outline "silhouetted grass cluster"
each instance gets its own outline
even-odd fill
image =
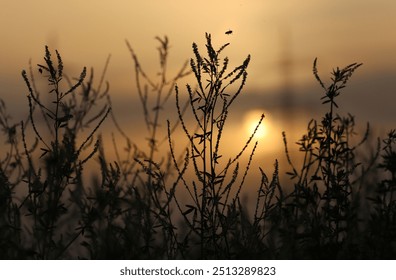
[[[391,131],[375,148],[375,153],[362,161],[359,156],[369,144],[370,127],[358,140],[354,116],[339,116],[337,99],[353,74],[362,65],[355,63],[332,71],[329,86],[319,77],[316,59],[313,66],[313,74],[323,91],[322,102],[327,111],[321,119],[311,119],[306,132],[297,143],[303,161],[296,164],[290,155],[286,132],[283,137],[292,185],[286,186],[281,183],[277,160],[272,175],[268,177],[261,168],[254,199],[246,202],[241,195],[258,143],[254,141],[254,135],[264,120],[264,114],[257,121],[256,129],[236,154],[230,156],[223,148],[228,119],[246,83],[250,55],[239,65],[231,69],[228,57],[222,56],[229,43],[215,49],[210,35],[206,33],[206,55],[194,42],[190,70],[187,61],[173,78],[168,78],[167,71],[169,44],[167,37],[159,38],[160,68],[155,80],[145,73],[131,45],[126,42],[132,58],[138,94],[147,131],[147,147],[138,147],[133,140],[136,135],[128,135],[118,123],[116,113],[112,111],[108,84],[103,81],[109,60],[97,85],[92,70],[89,75],[84,67],[78,79],[70,79],[64,73],[62,58],[59,53],[53,58],[49,48],[45,48],[44,62],[37,65],[39,78],[45,80],[49,86],[39,87],[32,69],[21,73],[27,88],[27,120],[14,122],[7,112],[5,102],[0,101],[0,123],[4,142],[0,162],[0,259],[250,259],[393,259],[396,252],[396,209],[395,205],[396,171],[396,131]],[[116,129],[112,132],[113,146],[104,145],[100,133],[103,122],[112,122]],[[191,73],[197,83],[182,90],[175,84]],[[164,111],[169,104],[175,104],[176,120],[167,120]],[[97,165],[97,175],[92,181],[87,178],[88,164]],[[115,160],[109,160],[104,152],[114,148]],[[184,135],[184,140],[174,136],[178,131]]]

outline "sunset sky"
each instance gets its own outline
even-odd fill
[[[247,85],[243,119],[247,120],[252,113],[247,106],[251,104],[251,110],[263,110],[268,117],[268,127],[272,127],[278,138],[283,129],[281,120],[282,108],[281,95],[286,84],[292,93],[297,115],[304,121],[320,110],[320,89],[312,75],[312,61],[318,56],[319,72],[324,80],[328,80],[332,68],[338,66],[342,67],[354,62],[360,62],[364,64],[355,74],[340,101],[345,110],[357,116],[357,122],[364,124],[369,121],[381,131],[395,127],[396,39],[394,32],[396,25],[396,2],[389,0],[346,0],[316,1],[312,0],[290,1],[260,0],[204,0],[200,1],[184,0],[148,0],[144,1],[122,0],[51,1],[47,0],[25,1],[20,0],[8,1],[1,0],[0,21],[1,48],[0,55],[0,96],[18,112],[26,107],[26,89],[20,74],[22,69],[27,69],[30,58],[34,65],[42,62],[45,44],[60,51],[68,74],[78,76],[83,66],[92,67],[100,73],[108,55],[112,55],[107,77],[110,84],[116,115],[129,114],[125,100],[132,103],[135,99],[132,62],[125,43],[126,39],[130,42],[147,72],[154,71],[158,65],[157,44],[153,37],[167,35],[171,43],[169,71],[174,73],[185,60],[192,57],[191,44],[195,42],[204,49],[204,32],[211,33],[215,46],[230,42],[227,53],[233,63],[241,63],[249,53],[252,57]],[[227,36],[224,32],[232,29],[234,34]],[[286,59],[288,64],[286,68],[281,66]]]

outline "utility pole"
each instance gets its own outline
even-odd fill
[[[282,117],[283,129],[291,139],[294,135],[295,115],[295,103],[293,89],[293,60],[292,49],[291,34],[290,29],[286,26],[282,26],[279,30],[279,42],[280,50],[279,69],[282,81],[280,92]]]

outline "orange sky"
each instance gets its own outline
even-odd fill
[[[231,45],[227,52],[232,62],[240,63],[248,53],[252,55],[247,88],[256,97],[262,95],[272,96],[273,103],[278,104],[275,94],[285,80],[279,65],[282,55],[287,55],[291,61],[289,82],[293,87],[298,105],[315,102],[320,105],[319,97],[312,96],[313,90],[320,91],[311,73],[313,59],[318,56],[320,73],[326,78],[333,67],[346,65],[353,62],[363,62],[364,66],[358,70],[350,85],[350,93],[344,98],[345,106],[360,117],[363,123],[370,120],[377,125],[395,123],[393,113],[396,78],[396,37],[393,33],[396,26],[396,2],[389,0],[342,0],[320,1],[310,0],[290,1],[262,0],[203,0],[199,1],[185,0],[147,0],[143,1],[121,0],[70,0],[60,1],[46,0],[24,1],[20,0],[8,1],[0,0],[0,32],[1,40],[0,63],[0,96],[12,104],[18,104],[18,97],[25,102],[26,89],[20,76],[21,69],[27,69],[29,58],[35,64],[41,62],[46,44],[52,49],[57,48],[61,53],[69,74],[77,76],[84,65],[101,70],[109,53],[112,57],[107,78],[111,86],[111,94],[117,99],[133,92],[132,64],[124,39],[129,40],[146,68],[146,73],[158,65],[155,36],[167,35],[171,42],[171,69],[176,70],[184,61],[192,56],[191,43],[196,42],[203,47],[205,31],[211,33],[215,44],[219,46],[229,41]],[[235,32],[230,37],[223,33],[230,28]]]
[[[396,27],[396,2],[389,0],[364,1],[354,0],[343,1],[339,0],[324,1],[304,0],[300,1],[248,0],[229,1],[153,0],[140,1],[122,0],[79,1],[75,0],[61,1],[38,0],[34,1],[1,1],[0,19],[1,49],[0,57],[1,65],[0,72],[2,76],[9,75],[25,67],[29,58],[40,59],[45,43],[54,48],[59,48],[65,58],[78,67],[83,65],[100,67],[109,52],[113,54],[112,73],[119,75],[129,68],[129,58],[123,39],[128,39],[140,54],[150,61],[155,54],[153,37],[157,35],[168,35],[172,43],[175,63],[191,56],[191,41],[203,42],[204,32],[210,32],[220,44],[229,39],[233,45],[231,56],[235,59],[242,58],[248,53],[252,54],[251,81],[252,86],[264,87],[276,85],[280,78],[276,68],[282,49],[282,44],[286,42],[295,61],[295,76],[296,82],[311,78],[309,71],[314,57],[319,57],[324,69],[356,61],[361,61],[367,64],[367,71],[376,71],[380,69],[394,69],[396,65],[396,37],[389,33]],[[223,32],[230,28],[234,31],[234,35],[226,38]]]

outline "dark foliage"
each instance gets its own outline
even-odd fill
[[[326,85],[318,74],[317,61],[313,64],[313,73],[323,92],[321,100],[326,112],[321,119],[311,119],[306,132],[297,143],[302,161],[297,165],[290,155],[285,132],[283,137],[292,186],[281,186],[277,160],[270,178],[261,170],[261,178],[257,178],[257,190],[253,211],[248,211],[241,194],[257,147],[253,137],[264,120],[264,114],[257,121],[256,129],[235,156],[226,154],[222,148],[227,121],[246,83],[250,55],[238,66],[230,69],[228,57],[222,56],[229,43],[215,49],[210,34],[206,34],[206,54],[194,43],[192,47],[194,56],[190,61],[190,72],[187,61],[173,78],[168,79],[167,72],[169,44],[167,37],[155,39],[159,42],[160,68],[156,79],[152,79],[144,71],[131,45],[127,42],[133,63],[138,96],[142,106],[147,133],[147,147],[138,147],[119,125],[111,106],[108,83],[103,82],[110,57],[96,86],[92,69],[90,73],[84,68],[77,79],[70,79],[64,73],[64,65],[59,52],[54,59],[49,49],[45,48],[44,62],[37,65],[38,73],[33,74],[33,67],[21,73],[27,88],[27,119],[13,123],[7,112],[5,102],[0,99],[0,125],[4,142],[0,163],[0,259],[7,259],[261,259],[393,259],[396,253],[396,208],[395,199],[396,177],[396,133],[392,130],[383,141],[378,140],[375,153],[364,160],[359,156],[369,144],[370,127],[359,139],[354,116],[339,116],[337,99],[354,73],[362,65],[355,63],[332,71],[330,84]],[[108,161],[100,132],[104,121],[112,121],[116,129],[113,136],[116,160]],[[190,73],[196,79],[196,85],[187,85],[185,95],[176,84]],[[168,103],[176,105],[176,120],[165,120],[163,114]],[[93,181],[87,180],[87,165],[92,162],[99,171]],[[187,144],[182,148],[174,134],[181,131]],[[39,90],[35,80],[37,75],[49,85]],[[159,153],[166,148],[169,154]]]

